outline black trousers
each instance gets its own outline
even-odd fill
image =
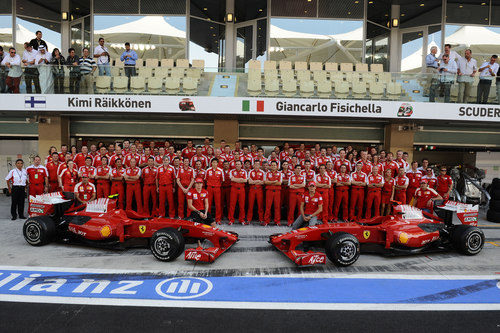
[[[41,89],[39,81],[39,74],[38,69],[34,68],[25,68],[24,74],[25,78],[26,86],[26,92],[29,94],[33,93],[32,92],[32,82],[35,86],[35,91],[38,95],[39,94],[41,93]]]
[[[492,82],[492,80],[486,80],[480,79],[480,80],[477,87],[477,103],[480,104],[486,104],[488,101],[489,94]]]
[[[24,216],[25,191],[25,186],[14,186],[12,187],[11,198],[11,213],[12,217],[17,218],[17,216]]]
[[[196,222],[205,224],[209,225],[214,222],[214,218],[209,214],[211,213],[207,213],[207,217],[206,219],[202,219],[200,215],[197,212],[193,211],[192,211],[189,218],[193,221]]]

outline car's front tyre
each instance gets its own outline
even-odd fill
[[[184,238],[181,233],[177,230],[173,228],[164,228],[155,232],[151,238],[150,243],[150,248],[152,253],[158,260],[163,261],[172,261],[176,259],[184,250],[185,245]]]
[[[325,242],[325,251],[327,256],[335,265],[340,266],[347,266],[351,265],[357,261],[359,257],[360,253],[360,246],[359,242],[357,238],[351,234],[344,232],[337,232]]]

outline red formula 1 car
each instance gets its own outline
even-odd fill
[[[181,220],[166,218],[152,218],[140,215],[133,211],[116,209],[116,200],[107,198],[95,200],[84,205],[78,205],[72,198],[72,193],[52,193],[30,198],[29,212],[30,216],[24,223],[23,232],[25,239],[30,245],[39,246],[47,244],[52,241],[77,242],[99,247],[123,248],[141,246],[149,246],[153,255],[161,261],[171,261],[175,259],[184,251],[186,243],[196,243],[200,241],[208,240],[213,246],[206,248],[189,248],[185,250],[185,259],[191,261],[212,262],[239,240],[236,233],[224,231],[207,225],[185,220]]]
[[[434,211],[442,217],[425,213],[415,207],[398,204],[394,206],[392,215],[372,218],[355,222],[324,224],[303,228],[282,234],[271,235],[269,242],[299,266],[309,266],[317,264],[325,264],[327,256],[337,266],[348,266],[356,262],[361,252],[391,255],[404,255],[452,250],[456,250],[467,255],[475,255],[482,250],[485,239],[483,232],[477,227],[478,213],[478,207],[459,203],[449,202]],[[453,224],[454,215],[462,224]],[[318,248],[324,248],[325,252],[310,250]]]

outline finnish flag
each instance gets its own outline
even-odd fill
[[[38,96],[26,96],[25,99],[25,108],[45,108],[46,106],[46,97]]]

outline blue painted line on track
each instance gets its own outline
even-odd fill
[[[43,296],[94,298],[119,298],[123,299],[170,300],[230,302],[276,302],[299,303],[393,303],[428,304],[491,303],[500,304],[500,282],[496,279],[421,279],[373,278],[313,278],[291,277],[209,277],[205,278],[185,277],[168,278],[160,275],[112,274],[42,271],[0,270],[0,295]]]

